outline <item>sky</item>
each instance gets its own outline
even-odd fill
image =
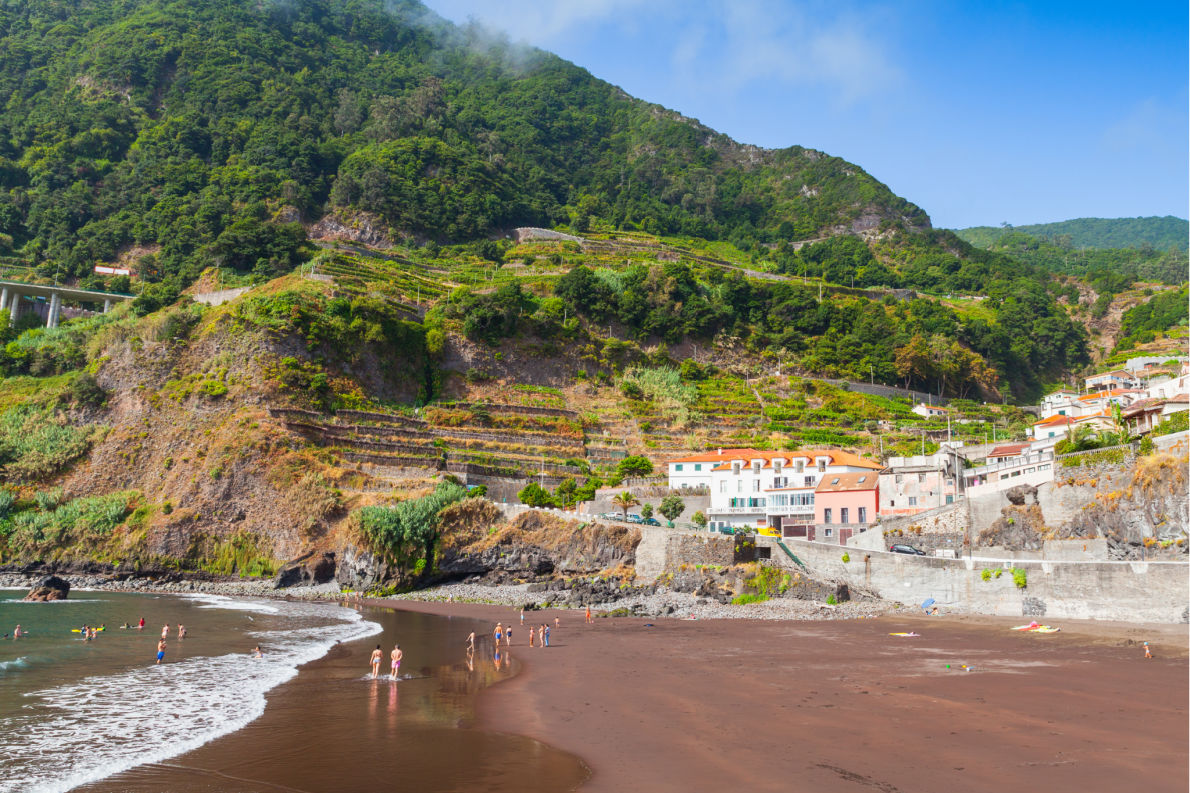
[[[937,227],[1041,223],[1083,217],[1188,216],[1188,34],[1188,3],[911,1],[882,3],[853,0],[422,0],[452,22],[476,20],[518,41],[552,51],[637,97],[669,107],[743,142],[775,148],[799,144],[848,159],[927,211]]]

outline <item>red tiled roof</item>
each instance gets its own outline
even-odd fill
[[[1008,444],[995,447],[987,454],[988,458],[1007,457],[1018,456],[1021,452],[1030,448],[1030,443],[1021,443],[1017,444]]]
[[[857,467],[878,470],[882,468],[880,464],[864,459],[850,452],[836,449],[800,449],[789,451],[773,451],[737,450],[744,454],[729,455],[725,449],[723,456],[714,458],[719,464],[712,470],[729,470],[733,461],[740,461],[747,465],[753,460],[759,459],[763,461],[762,468],[770,469],[774,459],[784,460],[805,459],[812,463],[817,457],[829,457],[829,465]]]
[[[1074,423],[1075,419],[1069,416],[1058,414],[1056,414],[1047,418],[1034,422],[1032,426],[1056,426]]]
[[[825,476],[816,488],[816,492],[830,492],[863,491],[875,490],[878,485],[878,478],[875,474],[852,473],[844,473],[830,476]]]
[[[728,459],[738,459],[742,457],[754,458],[773,453],[746,448],[717,450],[680,458],[670,459],[667,463],[706,462],[716,462]]]

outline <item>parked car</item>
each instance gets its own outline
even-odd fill
[[[895,544],[890,547],[890,552],[904,554],[926,556],[925,552],[913,546],[901,544]]]
[[[638,524],[643,523],[645,519],[641,515],[637,514],[628,514],[625,520],[629,523]]]
[[[640,522],[645,525],[654,526],[661,526],[662,524],[657,519],[649,517],[641,520]]]

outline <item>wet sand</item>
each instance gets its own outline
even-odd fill
[[[907,617],[833,622],[691,621],[598,618],[588,627],[581,612],[528,612],[526,621],[563,620],[550,649],[528,649],[526,628],[517,631],[523,673],[486,691],[481,700],[481,724],[495,730],[526,735],[583,758],[593,772],[582,793],[701,790],[930,792],[1028,790],[1143,790],[1147,793],[1187,790],[1188,730],[1187,626],[1142,626],[1063,620],[1061,634],[1037,635],[1008,630],[1022,618]],[[399,609],[508,621],[518,613],[508,607],[392,602]],[[1142,640],[1152,642],[1156,659],[1143,660]],[[894,631],[917,631],[919,638],[889,636]]]
[[[302,667],[297,677],[269,692],[265,714],[242,729],[165,762],[147,764],[77,789],[86,793],[344,793],[415,790],[430,793],[493,791],[500,793],[551,793],[575,789],[590,773],[578,758],[526,736],[485,729],[477,724],[474,705],[483,690],[517,674],[518,666],[507,667],[508,650],[502,651],[501,669],[495,667],[490,639],[481,643],[469,666],[463,642],[471,629],[487,631],[487,625],[460,614],[448,620],[428,614],[364,607],[364,617],[383,625],[383,634],[335,646],[326,657]],[[369,678],[369,656],[377,643],[385,654],[382,671],[389,670],[388,652],[397,641],[405,652],[399,682]],[[170,709],[168,696],[161,697],[162,710]]]

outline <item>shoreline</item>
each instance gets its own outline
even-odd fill
[[[550,650],[528,649],[523,628],[517,635],[522,672],[482,692],[477,709],[480,727],[530,737],[581,758],[592,771],[582,793],[633,789],[667,791],[745,785],[758,790],[862,790],[909,791],[996,790],[1015,783],[1026,789],[1104,789],[1101,785],[1142,785],[1153,791],[1186,789],[1187,625],[1135,625],[1067,620],[1058,634],[1033,635],[1009,630],[1022,618],[899,615],[859,621],[676,620],[661,618],[599,618],[585,626],[581,610],[532,611],[533,621],[562,619]],[[507,622],[519,612],[508,606],[369,598],[364,605]],[[1139,641],[1150,640],[1157,659],[1145,662]],[[891,637],[894,631],[918,632],[918,638]]]

